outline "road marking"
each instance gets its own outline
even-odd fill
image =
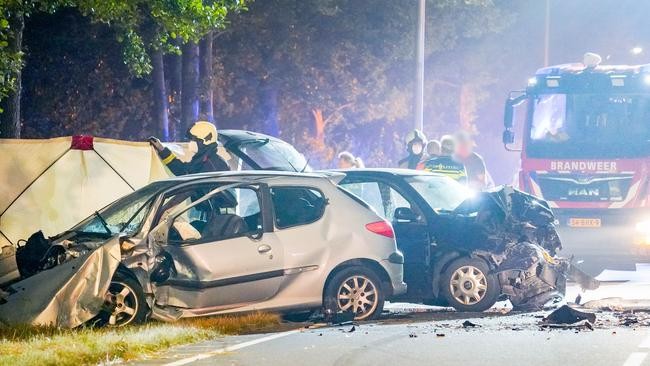
[[[274,334],[264,337],[222,348],[214,351],[203,353],[173,362],[162,365],[164,366],[180,366],[215,356],[221,354],[238,350],[248,347],[280,338],[297,333],[302,331],[303,328]],[[623,366],[628,366],[627,364]]]
[[[641,365],[647,356],[647,353],[643,352],[632,352],[628,357],[624,363],[623,366],[637,366]]]
[[[649,336],[637,347],[642,348],[650,348],[650,336]]]

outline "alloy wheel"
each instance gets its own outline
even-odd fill
[[[487,291],[487,280],[485,275],[479,268],[469,265],[467,266],[463,266],[454,271],[449,282],[450,291],[454,299],[459,303],[466,305],[473,305],[478,303],[484,298]]]
[[[379,303],[379,298],[376,285],[368,278],[362,275],[354,275],[346,279],[341,285],[338,290],[337,297],[338,308],[342,311],[353,311],[357,320],[362,320],[372,315],[376,309]]]
[[[108,317],[106,320],[107,325],[113,327],[117,327],[126,325],[132,322],[136,317],[139,305],[138,299],[134,290],[126,283],[118,281],[112,281],[106,296],[106,312]]]

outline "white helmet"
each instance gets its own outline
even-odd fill
[[[196,121],[190,128],[187,133],[189,138],[198,142],[202,142],[204,146],[205,145],[209,145],[217,142],[217,130],[214,124],[206,121]]]

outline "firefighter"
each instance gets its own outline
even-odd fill
[[[407,134],[405,141],[407,148],[408,156],[398,162],[400,168],[416,169],[418,165],[422,159],[424,153],[424,149],[427,142],[426,136],[419,130],[415,129]]]
[[[455,147],[455,140],[453,136],[449,135],[445,135],[441,139],[440,143],[441,147],[439,156],[431,158],[424,162],[424,170],[445,175],[461,183],[467,183],[467,175],[465,166],[454,157]]]
[[[226,171],[230,170],[226,161],[218,155],[217,129],[212,123],[204,121],[198,121],[192,125],[187,132],[187,136],[190,140],[190,144],[195,146],[189,149],[197,151],[189,162],[183,162],[170,150],[162,145],[159,139],[155,137],[151,137],[149,141],[152,146],[157,152],[161,160],[170,170],[175,176],[205,172]]]

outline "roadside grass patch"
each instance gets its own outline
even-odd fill
[[[71,365],[94,364],[116,360],[129,360],[151,356],[170,347],[204,340],[228,334],[238,334],[271,329],[279,324],[280,317],[274,314],[256,313],[247,315],[186,319],[173,323],[150,322],[144,325],[119,328],[97,328],[59,329],[54,327],[12,326],[0,326],[0,365]]]

